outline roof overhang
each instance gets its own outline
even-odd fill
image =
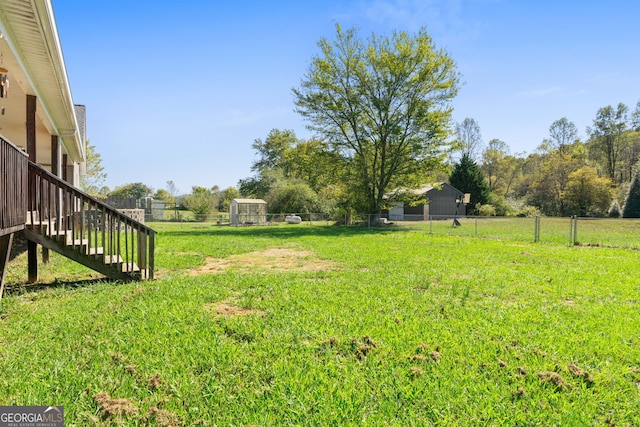
[[[58,135],[72,161],[80,162],[85,160],[85,151],[84,142],[79,129],[54,16],[51,0],[1,0],[0,5],[0,33],[10,52],[3,52],[3,60],[12,77],[11,85],[18,84],[25,94],[37,96],[40,119],[51,135]]]

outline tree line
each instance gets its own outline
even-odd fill
[[[406,191],[431,183],[447,181],[460,190],[471,193],[470,214],[493,215],[603,216],[625,211],[627,195],[634,194],[633,181],[640,152],[640,101],[633,112],[624,104],[600,107],[582,142],[575,124],[564,116],[550,125],[549,134],[532,154],[511,153],[507,142],[495,138],[483,143],[479,124],[471,118],[452,124],[452,101],[457,95],[460,77],[455,61],[443,50],[438,48],[424,28],[415,34],[395,31],[388,36],[373,34],[364,40],[355,29],[344,30],[337,24],[334,40],[322,39],[318,42],[319,53],[313,57],[300,85],[292,90],[296,110],[305,120],[315,136],[309,139],[298,139],[293,130],[272,129],[264,140],[256,139],[252,146],[257,156],[251,167],[252,175],[240,180],[236,188],[195,187],[182,200],[183,205],[199,213],[226,210],[232,197],[265,198],[271,212],[318,212],[379,214],[394,201],[421,203]],[[138,190],[150,195],[152,190],[137,182],[108,192],[112,196]],[[155,192],[154,197],[175,202],[176,190],[170,181],[167,188]],[[95,182],[86,182],[85,191],[106,192]],[[95,151],[87,150],[95,159]]]
[[[454,169],[471,161],[480,169],[486,189],[475,193],[485,195],[472,208],[477,214],[540,214],[550,216],[616,216],[625,205],[631,184],[636,173],[640,147],[640,101],[633,112],[623,103],[598,109],[592,124],[586,130],[587,139],[583,141],[579,138],[578,130],[574,123],[564,117],[553,122],[549,128],[549,134],[531,154],[511,154],[507,143],[498,139],[492,139],[485,146],[482,142],[479,125],[472,119],[467,119],[456,125],[458,151],[462,157]]]
[[[484,144],[479,124],[471,117],[453,125],[454,137],[451,141],[447,164],[433,177],[439,181],[447,181],[460,190],[471,194],[471,202],[468,209],[470,215],[620,216],[625,206],[633,178],[638,174],[636,166],[640,152],[640,101],[631,114],[627,105],[605,106],[598,110],[591,126],[586,129],[587,140],[581,141],[576,125],[565,117],[556,120],[549,126],[549,134],[531,154],[512,153],[507,142],[494,138]],[[349,169],[343,158],[332,151],[330,145],[318,139],[298,140],[292,130],[273,129],[264,141],[257,139],[253,145],[257,158],[252,167],[253,176],[240,180],[239,187],[240,193],[249,197],[264,198],[276,212],[323,212],[353,210],[354,199],[348,185]],[[625,216],[640,216],[629,211]],[[412,184],[408,181],[404,188],[410,189]]]

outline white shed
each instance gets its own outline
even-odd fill
[[[230,206],[230,225],[263,225],[267,223],[267,202],[261,199],[233,199]]]

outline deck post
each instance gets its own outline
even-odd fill
[[[10,255],[13,238],[13,232],[5,235],[0,236],[0,299],[2,298],[4,287],[4,281],[6,270],[7,265],[9,262]]]
[[[31,161],[35,163],[37,162],[36,141],[36,119],[37,97],[33,95],[26,95],[26,137],[27,153]],[[37,244],[33,242],[28,242],[28,280],[30,284],[37,280]]]
[[[51,135],[51,173],[56,176],[60,178],[60,147],[59,140],[57,135]],[[49,263],[50,257],[50,253],[48,248],[42,247],[42,260],[44,264]]]
[[[48,248],[42,247],[42,260],[43,264],[48,264],[50,260],[50,253]]]
[[[147,234],[138,229],[137,236],[138,236],[137,259],[139,267],[143,270],[147,270]]]
[[[62,174],[60,177],[63,181],[68,182],[67,175],[67,167],[68,161],[67,154],[63,154],[62,157]]]
[[[26,95],[26,137],[27,153],[29,157],[32,162],[37,162],[36,149],[36,111],[37,97],[33,95]]]
[[[51,171],[55,176],[60,177],[60,146],[59,141],[57,135],[51,135]]]
[[[29,240],[27,243],[28,255],[28,283],[35,283],[38,278],[37,251],[37,243],[33,242]]]

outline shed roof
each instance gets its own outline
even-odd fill
[[[398,194],[407,193],[417,195],[421,195],[425,194],[434,189],[439,190],[446,186],[447,186],[460,193],[462,192],[448,183],[444,182],[437,183],[427,184],[419,188],[413,189],[399,188],[385,194],[385,198],[388,198]]]
[[[232,202],[238,203],[241,204],[266,204],[267,202],[261,199],[250,199],[237,198],[232,200]]]

